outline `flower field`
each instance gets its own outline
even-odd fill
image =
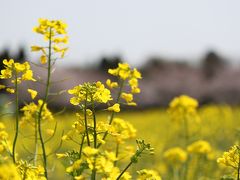
[[[186,152],[190,162],[188,174],[190,180],[195,172],[197,174],[199,179],[219,179],[225,175],[233,175],[234,169],[217,163],[217,159],[222,156],[223,152],[228,150],[230,146],[236,143],[239,137],[239,132],[240,122],[239,124],[240,110],[237,106],[233,108],[225,105],[219,106],[210,105],[201,107],[199,110],[200,121],[196,123],[191,124],[191,132],[190,143],[195,141],[202,140],[208,141],[212,149],[205,154],[192,154]],[[184,149],[185,145],[184,144],[183,130],[180,124],[174,123],[165,109],[155,109],[140,111],[123,112],[119,114],[120,118],[128,120],[137,130],[136,137],[143,138],[154,147],[154,155],[143,155],[137,164],[131,167],[129,170],[133,175],[138,170],[143,168],[156,170],[161,175],[162,179],[173,179],[173,175],[175,179],[182,179],[175,171],[175,176],[173,170],[175,167],[179,174],[184,168],[184,163],[183,163],[176,167],[175,166],[178,160],[175,159],[176,162],[169,163],[168,159],[164,158],[164,153],[171,148],[178,147]],[[73,123],[76,118],[74,113],[72,113],[55,116],[58,122],[58,131],[53,139],[59,139],[63,130],[70,130]],[[65,174],[64,162],[60,161],[54,154],[50,158],[50,166],[52,170],[50,173],[53,179],[64,178],[71,179],[70,177]],[[28,158],[29,155],[26,149],[31,149],[32,144],[31,141],[20,135],[19,145],[19,149],[21,156]],[[12,125],[14,119],[10,118],[4,118],[2,121],[6,126],[10,136],[9,139],[12,139],[14,131]],[[58,152],[61,153],[70,148],[77,149],[77,145],[71,141],[63,141],[62,145]],[[133,153],[135,148],[135,142],[133,138],[128,145],[124,144],[122,145],[121,149],[130,149],[133,151],[127,151]],[[48,151],[50,152],[58,148],[59,142],[54,140],[50,143]],[[107,119],[108,114],[100,111],[99,116],[100,119]],[[44,124],[48,128],[54,128],[54,123],[51,123],[51,126]],[[122,165],[122,166],[129,161],[127,156]],[[22,130],[23,132],[28,131],[27,127]],[[58,175],[54,178],[53,174]],[[47,130],[45,132],[47,135]]]
[[[137,104],[134,100],[136,94],[142,93],[138,83],[143,78],[141,72],[126,63],[118,63],[118,67],[107,69],[112,78],[102,82],[85,82],[64,90],[60,93],[53,92],[54,86],[51,80],[57,61],[64,58],[65,54],[68,50],[67,26],[64,22],[57,20],[39,19],[39,23],[32,31],[42,36],[44,44],[31,46],[32,51],[40,54],[40,62],[28,62],[20,63],[12,59],[3,59],[4,68],[1,72],[0,77],[6,84],[1,84],[0,88],[7,93],[12,94],[14,98],[12,112],[1,114],[0,131],[0,179],[21,179],[25,180],[40,179],[71,179],[82,180],[86,179],[121,180],[135,179],[142,180],[158,180],[162,179],[171,180],[216,179],[240,179],[240,148],[238,144],[240,111],[239,107],[231,107],[227,105],[209,105],[200,107],[197,100],[187,95],[181,95],[173,98],[168,107],[164,109],[158,108],[132,111]],[[54,102],[53,96],[61,97],[61,93],[66,93],[70,96],[69,102],[72,106],[72,112],[58,112],[52,111],[49,105]],[[28,88],[27,93],[32,98],[32,102],[20,102],[21,94],[19,90],[21,84],[27,81],[44,84],[44,95],[40,96],[36,84],[34,89]],[[32,64],[46,70],[46,78],[36,77],[31,69]],[[10,102],[2,105],[2,112],[9,107]]]

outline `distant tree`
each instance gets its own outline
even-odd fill
[[[24,47],[21,46],[18,50],[18,51],[14,57],[15,57],[15,60],[22,63],[23,62],[26,60],[26,52],[24,48]]]
[[[222,59],[218,54],[213,51],[209,51],[206,55],[202,62],[202,67],[204,75],[206,79],[211,79],[221,70],[226,66],[226,63],[224,59],[223,61],[223,57]]]
[[[11,55],[10,50],[7,48],[6,48],[1,52],[0,53],[0,61],[1,61],[0,65],[0,69],[3,69],[3,65],[2,61],[5,59],[14,59],[16,61],[21,63],[26,60],[26,56],[25,49],[22,47],[20,47],[14,55]]]
[[[110,68],[116,68],[118,65],[118,63],[122,62],[121,57],[117,56],[113,57],[104,57],[100,60],[99,69],[103,71],[105,71],[109,69]]]
[[[3,64],[2,61],[5,59],[9,59],[10,57],[10,52],[8,48],[6,48],[1,52],[0,53],[0,62],[1,60],[0,65],[0,70],[4,69],[3,68]]]
[[[11,55],[10,50],[7,48],[3,49],[2,53],[1,51],[0,54],[0,69],[1,71],[4,67],[3,62],[4,59],[13,59],[18,62],[23,63],[21,62],[25,61],[26,57],[25,49],[22,47],[20,47],[17,51],[17,53],[13,55]],[[4,80],[2,79],[0,79],[0,84],[4,84]],[[1,90],[1,92],[6,92],[2,90]]]
[[[188,67],[188,63],[184,60],[177,60],[173,61],[168,59],[164,59],[160,57],[152,57],[150,58],[149,58],[143,67],[143,73],[145,73],[147,71],[151,71],[153,69],[158,69],[163,70],[169,67],[177,66],[175,67],[179,68],[183,68]]]

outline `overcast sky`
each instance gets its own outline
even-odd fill
[[[69,26],[68,30],[70,39],[69,47],[69,51],[64,61],[58,63],[63,65],[76,64],[83,65],[92,63],[101,56],[108,55],[121,55],[124,59],[132,64],[139,64],[148,57],[152,55],[160,55],[164,57],[196,59],[201,57],[208,49],[213,49],[225,56],[235,59],[240,59],[240,9],[240,0],[126,0],[43,0],[39,1],[35,0],[1,0],[0,9],[0,48],[8,47],[13,50],[20,45],[26,45],[30,55],[29,46],[39,44],[41,40],[40,36],[32,32],[33,26],[37,25],[38,18],[43,17],[53,19],[63,19]],[[38,58],[34,54],[31,58]]]

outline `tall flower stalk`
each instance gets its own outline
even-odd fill
[[[19,130],[19,89],[18,87],[21,82],[29,80],[36,81],[34,80],[32,71],[28,62],[22,63],[18,63],[11,59],[9,61],[6,59],[3,60],[4,68],[1,72],[0,78],[3,79],[10,79],[13,85],[9,87],[5,87],[7,92],[14,94],[15,92],[15,133],[13,142],[12,153],[12,158],[14,163],[16,163],[17,162],[16,157],[16,147],[18,138]]]
[[[42,55],[40,59],[42,64],[47,64],[47,77],[45,87],[45,92],[37,117],[37,129],[41,145],[43,162],[45,177],[48,178],[47,160],[47,156],[46,152],[44,139],[42,131],[42,120],[44,108],[47,104],[48,101],[51,82],[51,76],[52,72],[51,72],[54,62],[58,57],[53,57],[53,53],[58,54],[60,54],[60,58],[63,58],[68,48],[64,47],[60,47],[59,45],[66,44],[68,41],[68,36],[64,35],[66,34],[66,24],[65,24],[61,21],[57,20],[39,19],[39,26],[35,27],[34,30],[35,32],[43,35],[44,39],[48,41],[48,45],[47,47],[37,46],[32,46],[32,51],[41,51]],[[36,143],[36,147],[38,142],[34,142]],[[36,148],[35,153],[36,154],[37,150]]]
[[[42,125],[41,121],[43,108],[46,103],[47,103],[49,92],[50,87],[51,71],[51,57],[52,51],[51,53],[52,47],[52,34],[51,36],[52,29],[53,28],[49,27],[49,33],[50,31],[49,39],[49,43],[48,50],[49,48],[48,56],[47,73],[47,79],[45,93],[45,97],[44,95],[42,106],[41,104],[40,109],[38,115],[37,122],[37,126],[39,137],[40,142],[41,144],[43,160],[43,165],[45,173],[45,177],[48,178],[47,163],[47,157],[45,148],[45,144],[43,139],[42,130]]]
[[[17,75],[15,71],[14,75],[15,73],[15,84],[14,82],[15,86],[15,134],[13,142],[13,147],[12,152],[13,162],[16,163],[16,145],[19,132],[19,92],[18,90]]]

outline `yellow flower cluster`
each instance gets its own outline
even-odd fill
[[[109,129],[109,133],[116,138],[117,143],[123,143],[125,140],[136,137],[136,130],[131,123],[128,122],[122,119],[118,118],[114,118],[112,123]]]
[[[179,166],[185,162],[186,162],[187,158],[187,154],[186,151],[179,147],[175,147],[175,148],[168,149],[164,154],[164,158],[166,159],[167,163],[173,166]]]
[[[31,102],[31,103],[24,106],[21,110],[23,113],[23,117],[21,118],[22,122],[22,124],[26,122],[33,123],[34,123],[37,116],[40,110],[41,105],[42,107],[43,100],[39,99],[41,100],[38,100],[38,104],[36,104],[33,102]],[[51,121],[54,119],[52,114],[51,111],[47,108],[47,104],[45,103],[43,107],[41,119],[42,117],[42,120],[46,120]]]
[[[161,178],[158,173],[159,172],[157,172],[153,170],[145,169],[141,169],[143,170],[137,171],[138,175],[137,180],[161,180]]]
[[[10,145],[8,140],[8,136],[9,136],[5,129],[5,125],[1,122],[0,123],[0,154],[2,154],[6,151],[10,151],[10,147],[9,147]]]
[[[68,36],[66,35],[66,31],[67,25],[63,22],[59,20],[51,20],[40,18],[39,21],[39,25],[32,30],[35,32],[41,34],[44,36],[44,40],[52,42],[51,43],[51,50],[52,50],[56,53],[60,53],[61,58],[63,58],[65,54],[65,52],[69,49],[65,47],[62,47],[62,44],[67,44],[68,42]],[[42,46],[33,46],[31,47],[32,51],[41,51],[43,54],[40,59],[42,64],[45,64],[49,55],[48,53],[47,55],[47,48]]]
[[[21,180],[22,178],[20,176],[16,167],[13,163],[3,162],[5,163],[0,164],[0,179],[3,180]]]
[[[74,89],[70,89],[69,88],[68,93],[74,96],[70,99],[70,103],[74,105],[79,105],[84,102],[91,102],[106,103],[111,100],[112,100],[111,93],[111,92],[99,81],[95,83],[84,83],[83,85],[79,85],[72,88]]]
[[[129,64],[125,63],[119,63],[117,68],[115,69],[110,69],[109,68],[108,73],[114,76],[116,76],[123,80],[128,80],[128,82],[131,88],[131,92],[134,93],[140,93],[140,89],[138,87],[138,79],[140,79],[142,78],[141,74],[136,68],[132,69],[130,68]],[[109,87],[116,87],[119,85],[115,82],[113,82],[113,83],[109,80],[107,80],[107,83]]]
[[[120,112],[120,104],[118,103],[116,103],[112,106],[108,107],[108,109],[109,111]]]
[[[117,159],[115,153],[106,151],[100,153],[99,149],[96,149],[88,146],[83,148],[83,154],[84,156],[80,159],[74,161],[72,165],[66,168],[66,172],[72,174],[77,173],[81,167],[86,165],[86,162],[88,167],[91,170],[95,169],[98,173],[102,175],[102,179],[108,180],[115,179],[117,178],[120,173],[120,171],[116,166],[115,168],[114,163]],[[131,175],[130,174],[126,172],[123,177],[122,179],[131,179]],[[86,177],[82,174],[83,175],[75,176],[75,179],[83,178]],[[65,154],[58,154],[58,157],[67,157],[67,155]]]
[[[30,95],[32,99],[35,99],[36,95],[37,97],[38,92],[32,89],[29,89],[27,90]]]
[[[182,95],[180,96],[175,98],[171,101],[169,106],[168,111],[172,116],[173,120],[177,120],[175,121],[181,120],[187,117],[188,116],[197,116],[197,111],[196,111],[198,106],[198,102],[197,100],[186,95]]]
[[[36,81],[33,77],[33,73],[28,62],[20,63],[14,62],[14,60],[12,59],[9,60],[5,59],[3,60],[4,68],[6,69],[1,70],[0,79],[11,79],[11,82],[15,84],[16,81],[18,85],[19,84],[23,81],[31,80],[32,81]],[[6,91],[10,93],[14,93],[15,91],[15,89],[11,88],[6,88],[7,87],[3,85],[2,84],[0,89],[4,89],[5,87],[6,89]]]
[[[223,164],[223,165],[231,167],[235,169],[239,169],[238,168],[240,161],[240,147],[237,145],[235,145],[231,147],[229,151],[223,153],[223,156],[217,159],[217,161],[219,164]]]
[[[111,172],[109,173],[104,177],[102,177],[102,180],[111,180],[115,179],[114,180],[118,178],[116,177],[118,177],[120,173],[120,169],[117,167],[113,167]],[[128,172],[123,172],[125,173],[121,176],[120,180],[132,180],[132,177],[130,173]]]
[[[208,154],[212,151],[211,144],[210,146],[209,142],[203,140],[199,140],[191,144],[187,147],[187,151],[190,153],[201,154]]]
[[[110,89],[115,88],[117,88],[119,86],[117,82],[113,82],[109,79],[107,79],[106,84]]]
[[[20,173],[21,177],[21,179],[30,180],[46,180],[46,178],[44,176],[44,170],[42,166],[40,166],[36,167],[30,164],[25,161],[22,161],[22,160],[17,163],[17,167]]]

